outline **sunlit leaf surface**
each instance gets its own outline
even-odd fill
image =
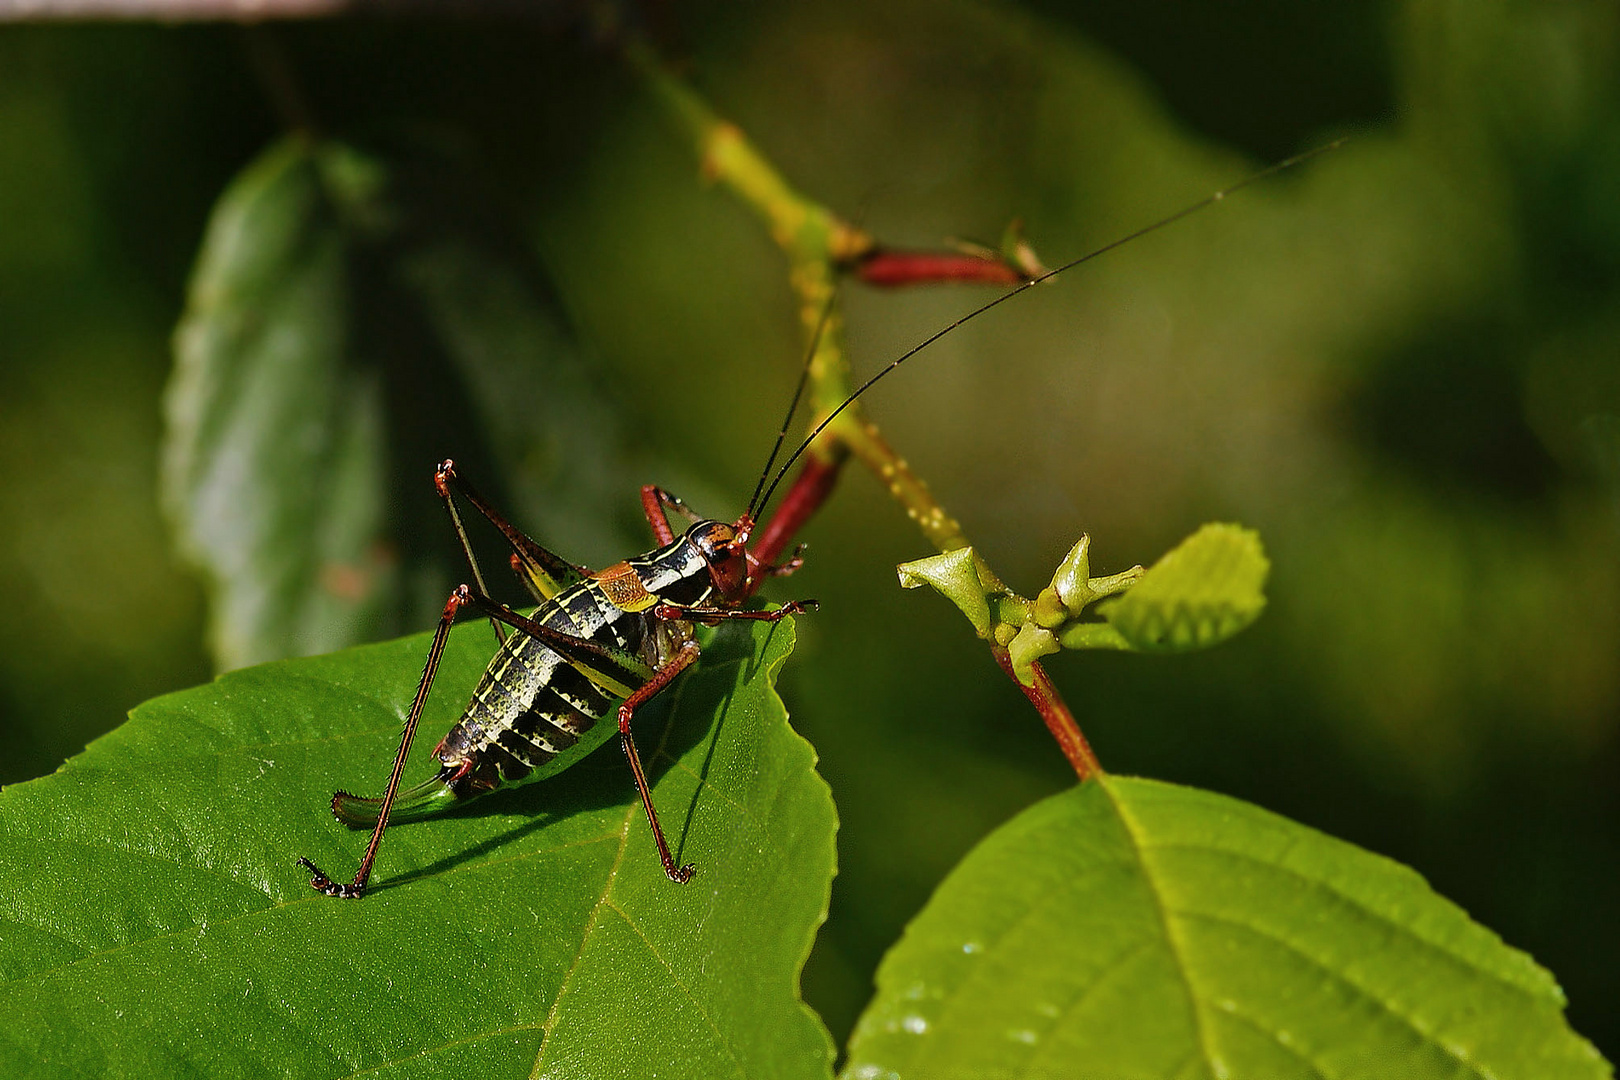
[[[1411,870],[1237,800],[1155,781],[1106,777],[1048,799],[994,834],[954,871],[880,967],[878,995],[858,1026],[845,1075],[849,1080],[1027,1078],[1286,1080],[1290,1078],[1598,1078],[1612,1075],[1607,1063],[1563,1021],[1563,995],[1549,974],[1435,893]]]
[[[828,902],[835,814],[809,745],[792,732],[772,684],[791,647],[792,624],[720,630],[700,665],[644,711],[641,734],[666,832],[698,872],[685,888],[665,880],[621,755],[608,748],[560,778],[477,800],[451,815],[390,830],[370,895],[356,903],[315,895],[293,860],[304,854],[346,877],[365,841],[334,823],[325,806],[333,787],[380,788],[426,646],[423,636],[233,673],[210,685],[151,701],[54,775],[5,790],[0,806],[0,1076],[20,1076],[777,1077],[828,1076],[832,1049],[819,1020],[798,1000],[797,975]],[[469,625],[455,633],[410,774],[428,770],[427,750],[451,722],[493,645],[487,625]]]

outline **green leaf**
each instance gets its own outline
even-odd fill
[[[338,143],[289,139],[269,149],[230,186],[214,210],[192,279],[186,312],[175,334],[176,366],[166,398],[163,496],[182,550],[210,585],[210,642],[220,668],[322,651],[399,632],[429,620],[466,569],[430,484],[435,462],[451,457],[504,511],[566,551],[622,551],[645,538],[626,527],[636,504],[611,409],[597,395],[573,348],[543,273],[514,238],[522,231],[457,169],[435,157],[371,154]]]
[[[153,700],[54,775],[0,792],[0,1076],[350,1076],[829,1077],[832,1049],[823,1025],[797,997],[797,975],[826,909],[833,866],[834,809],[809,745],[792,732],[772,684],[794,637],[786,622],[721,628],[698,666],[638,716],[638,732],[670,843],[698,869],[686,887],[665,879],[621,754],[607,749],[556,779],[488,796],[442,817],[389,830],[371,893],[358,903],[315,895],[293,860],[308,855],[338,875],[352,872],[366,838],[337,826],[326,807],[332,788],[380,788],[426,651],[425,636],[231,673],[210,685]],[[428,749],[453,720],[493,647],[482,623],[455,632],[407,776],[429,771]]]
[[[947,879],[880,966],[877,996],[857,1027],[844,1076],[852,1080],[888,1078],[1233,1078],[1239,1080],[1438,1078],[1598,1078],[1612,1075],[1605,1061],[1562,1019],[1563,995],[1549,974],[1440,897],[1412,870],[1234,799],[1145,779],[1103,778],[1045,800],[990,836]]]
[[[1266,604],[1263,589],[1269,569],[1257,532],[1230,524],[1207,524],[1153,565],[1123,597],[1099,606],[1098,610],[1132,647],[1145,651],[1172,652],[1210,647],[1240,632],[1257,619]]]
[[[898,565],[897,571],[901,587],[911,589],[929,585],[960,609],[981,637],[987,636],[993,627],[986,585],[979,574],[979,563],[972,547],[964,547]]]
[[[351,361],[347,331],[349,297],[344,232],[326,196],[318,155],[290,140],[255,162],[223,197],[212,218],[191,286],[187,313],[175,336],[176,368],[166,399],[167,433],[163,474],[165,503],[185,555],[207,573],[213,598],[212,647],[221,666],[229,667],[299,651],[319,652],[356,640],[356,625],[374,629],[397,582],[385,548],[384,390],[378,376]]]

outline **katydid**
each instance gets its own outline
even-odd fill
[[[569,767],[602,740],[586,738],[617,702],[618,733],[666,875],[677,884],[690,880],[693,864],[678,865],[665,839],[632,730],[635,712],[701,656],[693,626],[740,619],[773,621],[815,608],[815,601],[797,601],[769,611],[742,608],[764,577],[789,573],[801,563],[796,554],[780,565],[768,565],[748,548],[757,520],[791,467],[833,420],[884,377],[939,338],[1012,297],[1061,273],[1189,215],[1252,183],[1340,145],[1341,141],[1287,159],[1176,212],[1008,290],[927,338],[874,375],[826,415],[778,469],[774,464],[809,376],[809,357],[768,462],[745,511],[732,523],[700,518],[676,497],[650,484],[642,489],[643,508],[659,547],[593,573],[552,553],[503,518],[445,461],[438,468],[434,482],[469,561],[474,583],[452,590],[439,620],[384,793],[373,800],[338,791],[330,804],[340,822],[373,831],[357,872],[349,883],[336,882],[306,858],[297,860],[312,873],[311,887],[333,897],[360,898],[366,890],[385,830],[392,819],[418,817],[510,784],[541,779]],[[503,639],[459,720],[434,749],[441,766],[435,775],[403,792],[399,788],[412,743],[454,620],[468,606],[518,632]],[[512,566],[540,606],[530,617],[489,598],[457,508],[460,496],[499,529],[513,548]],[[677,537],[670,513],[691,524]]]

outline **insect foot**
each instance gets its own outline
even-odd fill
[[[328,896],[349,899],[360,899],[364,894],[366,887],[362,884],[349,884],[333,882],[322,870],[306,858],[300,858],[297,863],[308,870],[314,875],[310,882],[311,887]]]

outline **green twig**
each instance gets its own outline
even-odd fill
[[[759,217],[789,262],[789,279],[807,337],[816,342],[810,372],[811,428],[847,402],[849,385],[842,321],[833,298],[838,272],[879,250],[872,238],[791,187],[737,127],[716,115],[691,88],[671,75],[643,45],[627,49],[629,60],[693,145],[704,176],[729,190]],[[939,552],[963,551],[980,586],[1017,611],[1028,612],[1031,603],[1011,593],[974,549],[961,527],[855,402],[840,412],[812,446],[813,468],[836,470],[846,453],[852,453],[877,477]],[[1037,664],[1029,682],[1021,681],[1008,654],[1012,633],[991,638],[993,656],[1034,705],[1081,780],[1103,771],[1066,704]]]

